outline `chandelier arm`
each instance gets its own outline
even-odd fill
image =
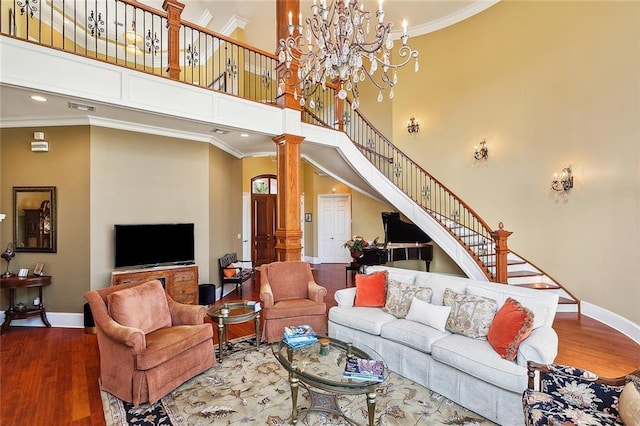
[[[417,59],[420,53],[416,50],[412,50],[409,46],[404,46],[399,49],[399,53],[398,56],[403,58],[406,57],[405,61],[395,64],[389,63],[385,63],[383,60],[376,56],[373,58],[379,63],[393,69],[398,69],[408,64],[411,59],[415,58]]]

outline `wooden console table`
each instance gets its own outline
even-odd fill
[[[9,327],[12,320],[17,319],[22,319],[37,315],[39,315],[46,327],[52,327],[47,318],[43,300],[42,286],[51,285],[51,276],[36,276],[32,275],[25,277],[12,276],[10,277],[3,277],[0,279],[1,287],[6,292],[9,302],[9,307],[5,312],[5,318],[0,330],[0,334],[4,333]],[[23,311],[16,311],[15,298],[16,290],[20,288],[31,288],[33,287],[38,288],[40,301],[39,305],[32,308],[28,308]]]
[[[125,284],[133,282],[144,282],[152,280],[159,280],[167,293],[175,301],[187,304],[198,304],[198,269],[197,265],[171,265],[148,268],[112,271],[111,285],[116,285]]]

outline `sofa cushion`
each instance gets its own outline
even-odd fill
[[[450,289],[446,289],[444,295],[443,304],[452,308],[447,321],[446,330],[469,337],[477,339],[486,339],[489,327],[497,311],[497,304],[495,300],[480,296],[459,294]]]
[[[433,359],[448,365],[470,375],[510,391],[520,393],[527,388],[527,369],[513,362],[505,360],[497,354],[486,340],[474,339],[458,334],[452,334],[437,340],[431,345],[431,352]]]
[[[405,319],[396,319],[398,320],[388,322],[382,325],[381,333],[381,337],[404,345],[426,353],[431,353],[432,344],[439,339],[451,333],[444,331],[439,331],[435,329],[416,322]]]
[[[136,366],[138,370],[148,370],[160,365],[176,356],[205,341],[212,338],[213,334],[212,328],[210,324],[200,324],[198,325],[188,325],[176,326],[159,329],[146,335],[146,350],[136,355]],[[170,375],[168,371],[165,374]]]
[[[410,309],[406,317],[406,320],[418,322],[433,328],[444,334],[446,331],[446,323],[451,310],[451,306],[440,306],[432,304],[416,298],[414,298],[411,303]]]
[[[326,303],[320,303],[307,299],[286,299],[277,302],[272,306],[264,309],[261,313],[262,319],[267,320],[286,318],[292,318],[313,315],[326,315]]]
[[[415,285],[423,287],[428,287],[432,289],[433,293],[431,303],[435,305],[443,305],[443,298],[445,290],[449,288],[456,292],[464,294],[469,283],[474,281],[467,278],[444,274],[424,272],[421,272],[416,276]]]
[[[369,274],[377,272],[386,271],[388,274],[388,280],[393,280],[407,284],[412,285],[415,283],[418,272],[410,270],[397,268],[392,268],[381,265],[374,265],[365,267],[365,272]]]
[[[110,293],[107,297],[108,310],[112,318],[121,325],[140,329],[146,334],[165,327],[170,327],[172,323],[171,317],[164,289],[159,281],[156,280],[122,290]]]
[[[520,343],[531,333],[533,326],[533,320],[534,316],[532,312],[523,306],[516,299],[508,298],[496,314],[489,328],[487,339],[492,347],[504,358],[511,361],[515,360]]]
[[[388,281],[385,305],[382,310],[399,318],[405,318],[411,305],[412,299],[417,298],[426,302],[431,302],[432,292],[430,288],[423,288],[389,279]]]
[[[508,297],[514,299],[533,312],[534,316],[534,321],[533,328],[535,329],[543,325],[552,326],[556,311],[558,296],[547,292],[532,292],[528,289],[505,285],[492,283],[473,283],[468,286],[466,290],[466,294],[481,296],[494,299],[501,307]]]
[[[382,327],[385,323],[396,320],[394,316],[384,312],[380,308],[360,307],[332,307],[329,312],[329,320],[335,323],[374,335],[380,335]]]
[[[522,401],[527,425],[536,426],[559,425],[594,425],[603,426],[607,425],[616,426],[621,426],[617,415],[611,411],[606,412],[597,410],[587,407],[582,407],[578,408],[561,398],[555,398],[546,393],[528,389],[523,392]]]
[[[359,307],[384,307],[386,299],[387,271],[383,271],[370,274],[356,274],[355,284],[356,292],[354,306]]]

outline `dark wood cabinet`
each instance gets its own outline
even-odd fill
[[[135,282],[144,282],[154,280],[159,280],[171,298],[177,302],[189,304],[198,304],[198,267],[194,265],[185,266],[181,265],[176,266],[162,266],[150,268],[116,271],[112,271],[111,281],[111,285],[117,285]]]
[[[47,230],[46,222],[48,219],[42,209],[24,209],[25,215],[25,221],[24,230],[25,234],[24,239],[27,248],[42,247],[47,247],[50,243],[50,234]]]

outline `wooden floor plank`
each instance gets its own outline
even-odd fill
[[[11,327],[9,331],[0,336],[0,425],[32,424],[91,425],[105,425],[98,383],[99,373],[99,354],[96,336],[84,333],[83,329]],[[640,346],[627,337],[613,329],[585,316],[580,317],[575,313],[557,313],[553,327],[559,335],[559,351],[556,362],[588,369],[604,377],[616,377],[625,375],[640,366]],[[316,281],[328,289],[326,300],[328,307],[335,306],[333,296],[336,290],[345,287],[345,265],[314,265],[313,271]],[[233,339],[254,333],[253,324],[248,322],[230,326],[229,337]],[[259,292],[249,280],[243,284],[243,299],[259,300]],[[240,297],[233,292],[222,301],[236,300]],[[214,328],[214,343],[217,343],[217,332]]]

